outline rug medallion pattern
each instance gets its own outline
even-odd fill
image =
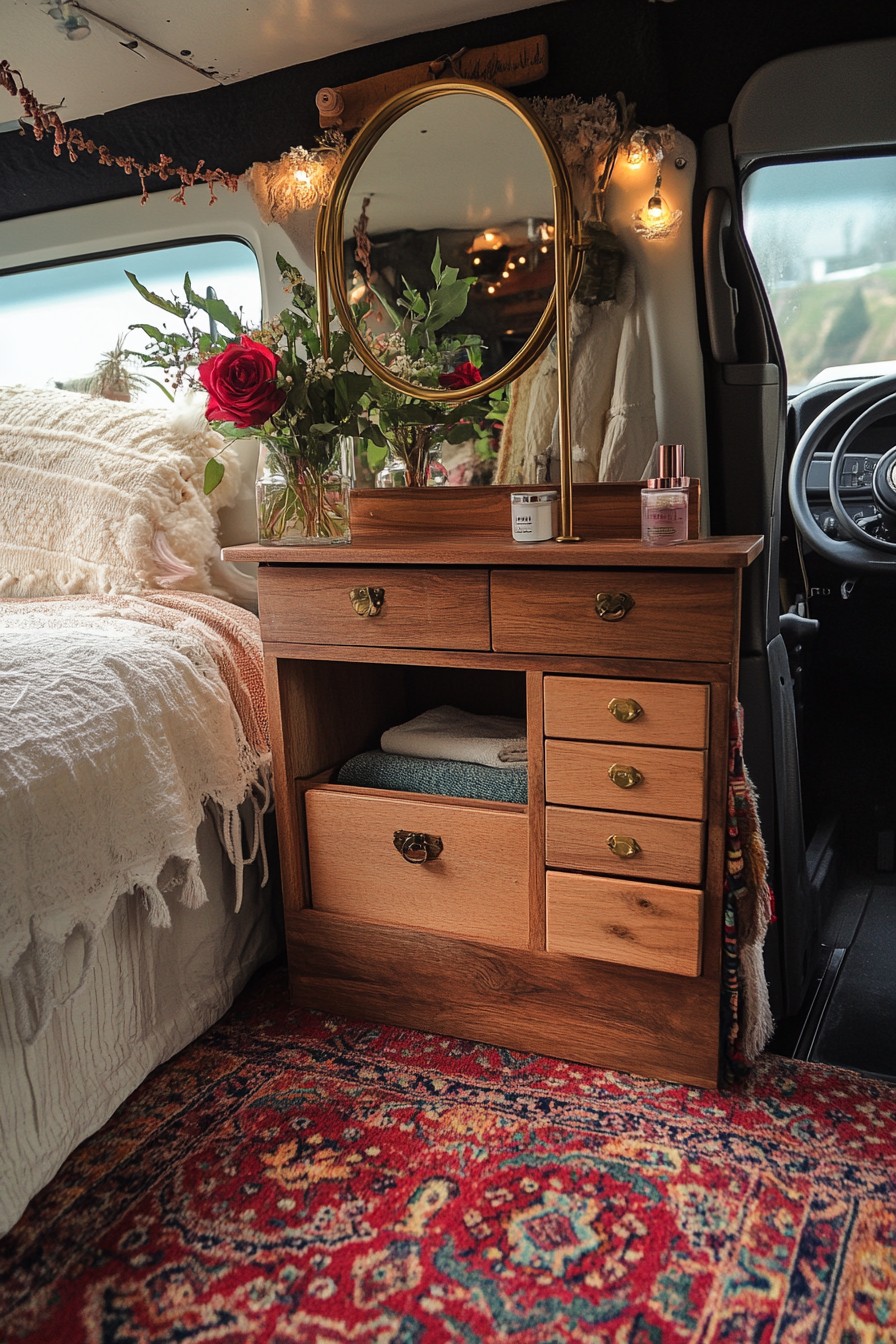
[[[718,1094],[425,1034],[291,1011],[281,972],[259,978],[229,1016],[146,1082],[100,1133],[83,1145],[1,1245],[0,1313],[8,1339],[133,1344],[256,1340],[279,1344],[568,1344],[710,1344],[886,1344],[896,1339],[896,1090],[856,1075],[764,1056],[750,1082]]]

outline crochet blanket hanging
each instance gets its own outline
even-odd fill
[[[0,789],[4,818],[0,848],[5,893],[0,908],[0,975],[11,979],[19,1035],[27,1043],[43,1032],[55,1007],[54,986],[70,938],[81,937],[84,961],[75,993],[92,967],[98,937],[118,898],[129,891],[142,898],[153,926],[171,925],[164,890],[179,888],[180,903],[194,909],[208,900],[200,873],[195,834],[209,803],[225,848],[236,868],[239,905],[242,863],[252,860],[261,842],[260,814],[270,802],[270,760],[258,722],[247,719],[248,737],[222,673],[226,633],[233,644],[238,627],[201,635],[201,616],[234,610],[213,598],[195,599],[192,615],[182,608],[191,600],[178,594],[178,609],[135,598],[82,598],[0,603]],[[249,853],[244,855],[239,806],[248,794],[255,803],[255,825]],[[233,656],[229,680],[239,674]]]

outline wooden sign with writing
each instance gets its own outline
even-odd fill
[[[321,128],[338,127],[343,130],[351,130],[361,126],[389,99],[399,92],[434,79],[434,67],[446,78],[456,77],[477,80],[505,87],[530,83],[546,75],[548,68],[548,45],[546,36],[542,35],[493,46],[467,50],[453,61],[453,66],[441,67],[441,62],[423,63],[336,88],[322,88],[316,96]]]

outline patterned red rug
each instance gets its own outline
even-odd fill
[[[682,1341],[764,1344],[882,1344],[896,1340],[896,1089],[847,1073],[765,1056],[750,1083],[721,1095],[418,1033],[289,1011],[282,971],[262,975],[226,1019],[147,1081],[100,1132],[79,1149],[1,1245],[0,1329],[5,1339],[135,1344],[250,1340],[315,1344],[567,1344],[677,1344]]]

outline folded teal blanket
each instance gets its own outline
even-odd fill
[[[527,768],[498,768],[465,762],[414,757],[371,750],[349,759],[342,767],[337,778],[338,783],[367,787],[398,790],[433,795],[519,803],[527,803]]]

